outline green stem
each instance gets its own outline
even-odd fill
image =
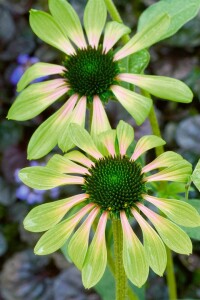
[[[127,280],[123,264],[123,259],[122,255],[123,249],[123,236],[121,224],[121,221],[117,219],[113,219],[112,224],[113,231],[114,245],[115,265],[115,273],[116,293],[116,300],[126,300],[127,294]]]

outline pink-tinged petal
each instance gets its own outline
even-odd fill
[[[192,167],[190,163],[185,160],[182,159],[175,164],[177,165],[171,166],[157,173],[152,175],[145,178],[143,179],[148,182],[159,181],[167,181],[184,182],[186,183],[187,182],[192,171]]]
[[[93,112],[91,130],[91,136],[94,137],[105,131],[106,131],[112,128],[111,127],[106,113],[103,105],[99,97],[98,96],[94,96],[93,101]]]
[[[82,278],[83,284],[85,288],[89,288],[95,285],[102,277],[104,273],[106,267],[107,261],[107,253],[105,235],[105,230],[108,216],[108,212],[104,212],[101,216],[94,237],[92,241],[85,259],[82,271]]]
[[[61,148],[63,152],[66,152],[74,146],[74,144],[70,136],[69,129],[70,124],[75,123],[83,127],[85,126],[86,108],[87,101],[85,96],[83,96],[78,102],[71,115],[69,119],[66,123],[65,129],[64,129],[59,137],[58,142],[59,147]]]
[[[115,21],[111,21],[106,24],[104,36],[103,45],[103,49],[106,54],[117,42],[123,35],[128,34],[131,32],[130,28],[121,23],[119,23]]]
[[[17,91],[19,92],[22,90],[30,83],[34,80],[41,77],[56,74],[62,74],[65,69],[63,66],[52,64],[40,62],[37,63],[29,67],[22,76],[19,81],[17,85]]]
[[[151,149],[165,144],[166,142],[162,139],[159,137],[152,135],[147,135],[149,136],[144,136],[141,138],[139,140],[136,145],[134,152],[131,158],[131,160],[137,160],[142,154]]]
[[[155,169],[158,169],[162,167],[168,167],[172,166],[183,159],[182,156],[174,152],[170,151],[167,151],[165,152],[157,157],[157,158],[150,163],[146,165],[146,166],[142,168],[142,173],[145,173],[151,171]]]
[[[67,158],[63,156],[56,154],[48,161],[47,166],[48,167],[54,169],[58,172],[61,173],[65,173],[69,174],[70,173],[83,174],[88,174],[88,169],[73,162]]]
[[[120,154],[123,156],[125,155],[128,148],[133,141],[134,137],[134,131],[132,127],[127,123],[121,120],[118,125],[117,128],[117,137],[119,145]]]
[[[23,222],[25,229],[30,231],[33,232],[40,232],[48,230],[54,226],[62,220],[62,219],[69,210],[76,205],[86,200],[89,196],[90,195],[84,194],[81,194],[68,198],[40,205],[32,209],[26,217]]]
[[[148,115],[150,111],[152,104],[152,100],[132,91],[126,89],[122,87],[117,85],[114,85],[110,87],[112,91],[121,104],[131,115],[135,120],[137,124],[137,125],[141,125],[144,122]]]
[[[90,155],[96,159],[104,158],[103,157],[103,156],[99,151],[96,146],[92,138],[88,132],[85,129],[78,125],[74,123],[72,124],[70,124],[69,129],[71,138],[75,145]]]
[[[99,212],[101,210],[98,208],[94,208],[88,216],[87,218],[84,222],[73,235],[69,243],[68,248],[68,253],[71,259],[74,263],[79,269],[82,269],[83,264],[87,253],[89,240],[89,236],[92,224],[93,224],[94,220]]]
[[[115,147],[116,131],[117,130],[113,130],[111,129],[107,131],[102,133],[102,134],[98,136],[99,140],[101,141],[108,151],[108,152],[113,158],[116,154]]]
[[[94,162],[93,162],[87,157],[82,153],[76,150],[72,151],[71,151],[65,154],[64,157],[65,157],[76,162],[81,164],[89,168],[92,168],[90,167],[94,166]]]
[[[68,55],[74,54],[76,52],[75,51],[68,38],[66,34],[64,34],[52,16],[46,12],[34,10],[32,9],[30,12],[30,24],[33,31],[38,37],[47,43],[56,48],[62,51]]]
[[[188,227],[195,227],[200,226],[200,218],[199,214],[195,208],[193,207],[188,203],[180,200],[172,199],[158,198],[151,196],[147,195],[143,195],[143,198],[157,207],[170,219],[176,223],[183,226]]]
[[[85,29],[90,46],[97,49],[100,38],[102,32],[105,24],[107,15],[107,11],[106,6],[103,0],[97,0],[99,1],[93,0],[89,0],[85,8],[84,15],[84,23]]]
[[[191,241],[186,233],[179,227],[172,222],[165,218],[160,216],[146,207],[142,204],[140,203],[136,203],[137,207],[146,215],[153,224],[164,242],[169,248],[178,253],[183,254],[190,254],[192,251],[192,245]]]
[[[164,245],[162,241],[158,235],[155,231],[144,219],[137,211],[136,209],[131,209],[132,213],[135,218],[139,224],[142,230],[143,236],[144,250],[145,248],[146,257],[149,262],[150,266],[156,274],[162,276],[165,269],[166,268],[167,260],[166,250]]]
[[[71,235],[73,231],[79,222],[94,206],[94,204],[88,204],[77,213],[73,215],[67,219],[56,225],[45,233],[39,240],[34,249],[34,252],[38,255],[44,255],[52,253],[61,248]]]
[[[120,215],[122,224],[123,234],[123,262],[126,274],[129,280],[134,284],[139,287],[141,287],[146,281],[148,276],[149,268],[146,257],[144,249],[140,241],[135,234],[132,229],[127,219],[125,212],[121,212]]]

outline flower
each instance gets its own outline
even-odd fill
[[[23,182],[33,188],[42,189],[49,189],[62,185],[77,184],[81,186],[83,193],[51,203],[41,205],[33,209],[24,220],[24,225],[27,230],[34,232],[46,231],[36,245],[34,250],[36,254],[43,255],[51,253],[62,247],[66,248],[66,242],[71,237],[68,246],[68,253],[74,263],[82,272],[83,283],[86,288],[93,286],[99,281],[103,274],[107,263],[107,255],[105,233],[106,225],[109,219],[120,219],[123,231],[123,264],[128,278],[137,286],[143,285],[148,277],[149,265],[156,274],[162,275],[165,269],[167,260],[165,245],[177,253],[188,254],[192,252],[192,244],[187,234],[176,224],[188,227],[195,227],[200,225],[200,217],[196,210],[190,205],[184,201],[173,199],[158,198],[148,193],[151,183],[162,181],[187,182],[191,172],[191,164],[185,160],[179,155],[171,151],[167,151],[147,165],[142,166],[141,155],[152,148],[165,144],[164,140],[153,135],[143,136],[137,143],[134,150],[128,155],[133,144],[134,132],[131,126],[121,120],[116,130],[109,130],[99,135],[97,139],[93,139],[86,130],[76,124],[71,124],[69,130],[74,144],[89,155],[89,158],[77,150],[73,150],[62,156],[56,154],[50,159],[45,167],[30,167],[21,170],[19,176]],[[130,224],[133,216],[140,226],[143,234],[143,245],[133,231]],[[97,228],[92,241],[88,249],[90,231],[93,221],[98,218]],[[149,203],[163,212],[167,217],[161,216],[152,209],[148,208]],[[156,230],[156,232],[144,218],[150,219]],[[83,218],[84,222],[76,229],[78,224]],[[73,212],[68,213],[73,207]]]
[[[166,32],[171,21],[167,14],[160,15],[142,30],[134,35],[121,49],[113,50],[113,46],[117,43],[119,39],[131,31],[128,27],[115,21],[106,23],[107,12],[104,0],[89,0],[84,11],[84,26],[88,42],[87,42],[78,16],[70,4],[64,0],[49,0],[49,7],[51,14],[31,9],[30,16],[30,25],[35,34],[44,41],[54,47],[64,52],[65,56],[61,65],[38,62],[27,70],[18,83],[18,92],[22,91],[10,109],[7,118],[23,121],[35,117],[62,96],[69,97],[63,106],[43,123],[39,127],[31,138],[28,148],[28,159],[37,159],[49,153],[57,144],[65,152],[73,146],[70,140],[68,127],[70,123],[77,123],[84,127],[87,103],[92,109],[92,135],[111,129],[103,107],[110,98],[117,99],[132,116],[139,126],[145,120],[149,113],[152,103],[151,99],[123,87],[124,82],[133,84],[147,91],[151,94],[158,97],[179,102],[190,102],[192,98],[192,92],[185,84],[178,80],[166,77],[132,74],[127,72],[124,61],[127,57],[158,42]],[[42,76],[49,76],[52,75],[60,75],[59,78],[40,83],[34,83],[27,87],[32,81]],[[100,38],[105,27],[105,31],[102,43]]]

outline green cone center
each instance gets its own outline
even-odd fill
[[[109,92],[110,87],[115,81],[114,79],[119,72],[118,66],[117,62],[113,62],[113,52],[109,50],[108,54],[102,53],[102,46],[97,49],[89,47],[86,49],[78,49],[76,54],[69,56],[64,62],[64,66],[67,68],[64,75],[68,82],[72,92],[77,93],[81,96],[86,96],[91,99],[95,95],[99,95],[102,100],[105,98],[105,94]]]
[[[122,157],[118,156],[116,157],[109,157],[101,159],[95,163],[96,164],[89,169],[90,175],[85,175],[85,180],[84,189],[89,196],[89,201],[95,203],[100,206],[102,210],[111,212],[114,214],[119,215],[119,212],[123,210],[129,212],[134,205],[134,203],[142,200],[142,194],[145,193],[145,184],[143,181],[143,176],[141,173],[141,166],[137,162],[131,161],[126,157]]]

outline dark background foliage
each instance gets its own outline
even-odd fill
[[[39,235],[26,232],[22,224],[24,217],[30,209],[39,203],[47,201],[53,201],[63,195],[68,196],[75,192],[71,189],[55,189],[51,192],[39,192],[25,187],[19,180],[17,176],[18,169],[29,165],[45,163],[46,158],[38,162],[29,162],[26,158],[27,144],[33,132],[55,109],[56,104],[37,117],[29,121],[23,122],[7,121],[6,116],[9,108],[17,95],[16,84],[24,70],[31,64],[38,60],[45,62],[59,63],[61,54],[38,39],[31,30],[28,21],[28,11],[32,8],[48,10],[47,0],[0,0],[0,139],[0,276],[0,300],[87,300],[97,300],[102,298],[94,290],[84,291],[79,273],[59,252],[45,257],[35,257],[32,249]],[[156,109],[158,115],[162,133],[167,142],[167,149],[171,149],[180,153],[195,165],[200,153],[200,55],[200,15],[193,20],[189,22],[173,37],[158,44],[151,49],[151,62],[146,72],[153,74],[168,76],[183,80],[190,86],[194,93],[194,101],[188,105],[164,101],[155,99]],[[194,239],[194,252],[191,256],[174,255],[175,267],[178,289],[179,299],[200,299],[200,243]],[[156,1],[150,0],[117,0],[115,1],[126,24],[135,31],[138,18],[143,10]],[[166,280],[151,273],[146,288],[145,296],[144,291],[140,292],[139,299],[158,300],[168,299]],[[107,110],[112,125],[115,126],[120,119],[126,120],[135,127],[137,137],[151,132],[148,120],[140,128],[136,127],[129,115],[116,104],[108,103]],[[81,17],[86,0],[70,0]],[[192,193],[192,198],[199,198],[198,192],[194,189]]]

